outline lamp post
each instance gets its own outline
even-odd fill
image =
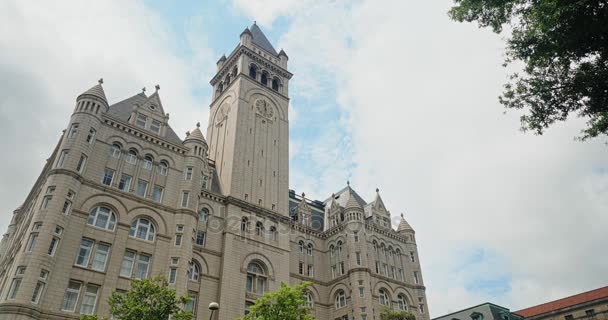
[[[208,307],[211,312],[210,315],[209,320],[212,320],[213,315],[214,311],[218,310],[220,307],[218,303],[216,302],[211,302]]]

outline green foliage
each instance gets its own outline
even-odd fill
[[[416,320],[415,315],[409,312],[405,311],[396,311],[391,309],[387,307],[386,307],[381,311],[380,318],[382,320]]]
[[[516,73],[512,74],[499,100],[507,109],[520,109],[525,111],[521,118],[522,129],[541,134],[551,125],[558,121],[564,121],[573,113],[587,120],[587,127],[582,130],[581,140],[608,135],[608,4],[604,0],[455,0],[455,4],[449,12],[450,17],[457,21],[477,22],[480,27],[490,27],[495,33],[500,33],[505,25],[510,26],[511,34],[507,41],[507,48],[505,66],[515,61],[523,62],[525,66],[522,74]]]
[[[180,309],[180,305],[184,305],[189,298],[185,296],[177,299],[175,290],[168,288],[167,280],[164,277],[160,276],[152,279],[131,280],[131,289],[124,294],[113,292],[108,301],[110,306],[111,314],[115,317],[122,320],[166,320],[171,315],[173,320],[192,320],[194,315],[189,311],[184,311]],[[85,320],[94,320],[94,318]]]
[[[297,286],[291,287],[282,282],[280,288],[274,292],[268,292],[256,300],[254,305],[249,308],[250,312],[239,320],[314,320],[314,318],[308,314],[310,308],[306,306],[306,300],[303,298],[307,287],[312,283],[308,282],[303,282]]]

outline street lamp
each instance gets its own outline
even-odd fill
[[[220,307],[218,303],[216,302],[211,302],[208,307],[211,312],[209,320],[211,320],[213,315],[214,311],[218,310]]]

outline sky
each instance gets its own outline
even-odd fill
[[[469,24],[454,23],[446,16],[452,0],[417,1],[347,0],[271,0],[171,1],[79,1],[41,2],[10,0],[0,2],[0,125],[2,156],[0,176],[0,229],[5,230],[13,212],[24,200],[68,122],[77,95],[93,86],[101,76],[110,104],[158,84],[165,109],[171,116],[170,124],[182,137],[199,122],[206,128],[215,61],[235,48],[241,31],[255,20],[278,51],[283,48],[289,57],[290,83],[290,187],[312,198],[324,199],[349,183],[369,202],[378,188],[396,223],[401,212],[415,229],[431,317],[435,317],[487,301],[516,310],[572,294],[608,285],[608,257],[605,253],[608,224],[608,148],[605,137],[584,143],[574,140],[584,125],[584,119],[575,118],[550,128],[542,137],[519,131],[519,113],[505,110],[497,101],[510,70],[503,68],[505,37]]]

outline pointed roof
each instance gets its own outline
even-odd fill
[[[164,109],[159,94],[159,90],[160,88],[157,84],[156,89],[156,91],[145,100],[142,104],[144,106],[148,106],[152,105],[156,108],[158,108],[157,111],[161,113],[163,115],[165,115]]]
[[[398,226],[397,231],[397,232],[410,231],[414,231],[413,229],[405,219],[403,214],[401,214],[401,220]]]
[[[347,186],[334,194],[329,198],[324,201],[326,205],[330,203],[333,198],[341,207],[346,207],[346,205],[351,198],[358,204],[358,207],[364,208],[367,204],[358,194],[356,191],[351,188],[349,183],[347,183]]]
[[[254,24],[251,26],[250,31],[252,35],[252,42],[261,48],[276,56],[279,55],[261,30],[254,21]]]
[[[110,106],[107,115],[114,118],[124,122],[128,122],[132,112],[135,105],[142,105],[150,99],[142,92],[131,97],[116,103]],[[170,126],[167,126],[167,129],[165,133],[164,138],[171,142],[175,144],[180,144],[183,142]]]
[[[374,209],[386,211],[386,208],[379,193],[379,189],[377,187],[376,192],[376,197],[372,204]]]
[[[352,194],[350,194],[348,200],[345,205],[344,208],[347,209],[362,209],[362,206]]]
[[[103,81],[104,80],[100,79],[98,84],[89,89],[78,96],[78,98],[79,98],[84,95],[91,95],[99,98],[105,102],[107,104],[108,104],[106,96],[102,86]]]

